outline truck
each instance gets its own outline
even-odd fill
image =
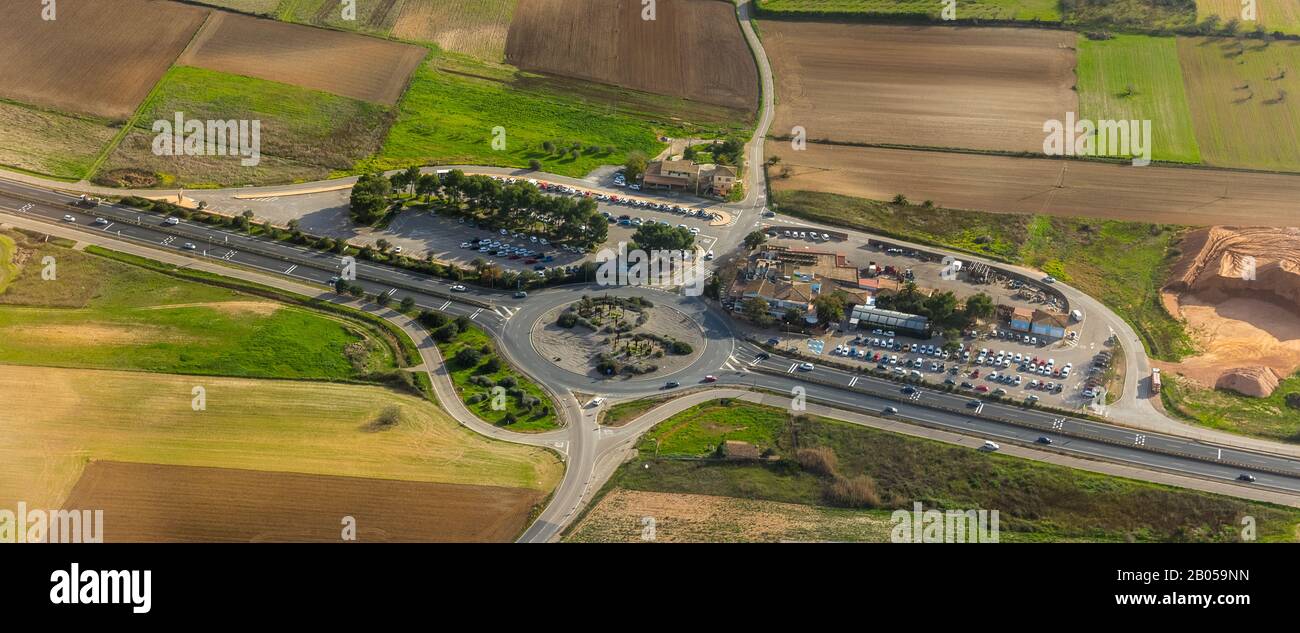
[[[1159,394],[1161,390],[1161,370],[1158,368],[1153,368],[1151,379],[1151,390],[1153,394]]]

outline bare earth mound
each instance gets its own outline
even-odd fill
[[[810,143],[805,151],[793,151],[789,142],[769,141],[767,154],[782,157],[780,168],[773,170],[773,189],[815,191],[886,201],[901,193],[914,202],[929,199],[943,207],[998,212],[1038,213],[1069,217],[1088,217],[1199,226],[1252,223],[1280,226],[1300,226],[1300,176],[1152,166],[1142,167],[1101,163],[880,148],[840,146]],[[788,179],[778,174],[787,167],[792,171]]]
[[[777,100],[774,135],[788,136],[795,125],[805,127],[809,139],[1016,151],[1042,151],[1045,120],[1064,120],[1067,111],[1077,112],[1078,97],[1074,91],[1075,33],[1063,31],[1005,28],[914,27],[784,21],[763,21],[764,45],[774,66]]]
[[[1277,386],[1277,377],[1290,375],[1300,364],[1300,228],[1243,228],[1219,226],[1190,232],[1183,242],[1183,256],[1173,268],[1162,297],[1167,310],[1186,319],[1205,351],[1201,355],[1167,367],[1205,384],[1231,389],[1247,395],[1266,396]]]
[[[365,36],[297,25],[240,15],[215,12],[180,60],[181,64],[290,84],[372,102],[394,106],[406,88],[409,77],[427,54],[423,48]]]
[[[113,119],[124,119],[130,116],[191,39],[209,11],[176,3],[141,0],[60,0],[56,5],[56,20],[42,20],[42,3],[9,0],[0,4],[0,97],[51,108]]]
[[[400,481],[214,468],[94,461],[88,465],[63,507],[67,509],[103,509],[105,542],[341,542],[343,516],[355,517],[359,542],[509,542],[523,530],[532,507],[542,499],[542,493],[526,489]]]
[[[519,0],[506,44],[506,61],[522,69],[572,77],[752,111],[758,104],[758,79],[756,64],[737,23],[734,4],[719,0],[659,0],[654,21],[642,19],[643,3],[637,0]]]

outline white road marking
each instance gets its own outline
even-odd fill
[[[471,321],[477,318],[484,310],[483,308],[480,308],[474,312],[470,317]]]
[[[798,367],[798,363],[792,363],[792,364],[787,371],[788,374],[793,374],[797,367]]]
[[[290,266],[289,268],[285,270],[285,274],[290,274],[299,266],[295,264],[295,265]]]
[[[439,309],[440,311],[444,311],[450,306],[452,302],[448,299]]]
[[[847,386],[852,387],[856,385],[860,378],[861,377],[854,376]]]

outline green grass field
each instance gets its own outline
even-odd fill
[[[116,133],[110,122],[52,112],[0,100],[0,164],[17,170],[67,180],[79,180],[87,175],[97,157],[112,140]]]
[[[502,426],[506,426],[501,420],[507,413],[515,415],[517,421],[507,426],[511,431],[526,432],[541,432],[558,428],[556,405],[538,385],[511,367],[503,358],[500,369],[494,372],[486,371],[484,364],[489,356],[502,357],[490,337],[481,330],[472,327],[462,331],[451,342],[439,343],[439,348],[451,371],[451,376],[458,392],[468,408],[484,420]],[[536,408],[531,412],[524,408],[517,397],[507,396],[505,410],[493,410],[491,387],[473,384],[470,379],[475,376],[484,376],[495,383],[506,377],[513,377],[517,382],[517,388],[541,401],[541,406],[546,408],[546,413],[539,413]],[[478,365],[470,367],[458,366],[454,359],[457,352],[466,347],[476,350],[490,349]],[[468,401],[476,395],[485,398],[476,404]]]
[[[1233,38],[1178,38],[1178,51],[1201,154],[1208,165],[1290,171],[1300,171],[1300,100],[1300,42],[1278,41],[1268,44],[1255,40],[1246,40],[1241,44]]]
[[[168,71],[142,109],[135,128],[106,161],[99,173],[135,168],[160,174],[163,185],[182,186],[261,184],[327,177],[331,171],[351,169],[356,163],[377,151],[395,114],[392,108],[284,84],[190,67],[179,66]],[[182,112],[187,120],[237,120],[260,121],[261,164],[255,167],[241,166],[239,157],[199,156],[158,156],[153,153],[154,123],[160,121],[174,122],[175,112]]]
[[[959,509],[982,508],[999,510],[1004,540],[1199,541],[1237,541],[1243,515],[1257,518],[1260,540],[1295,540],[1300,510],[1087,472],[1000,454],[992,454],[821,418],[791,419],[785,411],[745,403],[716,401],[694,407],[660,424],[638,443],[639,457],[619,468],[607,488],[714,495],[820,506],[829,505],[823,494],[823,478],[790,461],[797,448],[827,447],[837,456],[837,471],[845,477],[865,476],[873,480],[882,503],[873,510],[907,508],[917,500],[929,508]],[[742,439],[774,450],[782,459],[761,463],[726,462],[704,458],[722,440]],[[692,459],[661,458],[671,453]]]
[[[1157,1],[1152,0],[1110,0],[1103,2],[1091,2],[1073,1],[1065,3],[1064,22],[1067,26],[1093,28],[1118,28],[1134,31],[1150,32],[1190,27],[1197,22],[1196,7],[1192,0]]]
[[[1300,34],[1300,3],[1296,0],[1264,0],[1256,3],[1256,13],[1254,21],[1243,19],[1243,4],[1241,0],[1196,0],[1198,19],[1203,20],[1210,15],[1218,15],[1223,24],[1235,18],[1239,21],[1243,32],[1253,31],[1256,25],[1262,26],[1269,32],[1279,31],[1290,34]]]
[[[139,370],[169,373],[330,380],[360,380],[394,370],[397,364],[391,347],[376,333],[360,323],[270,301],[223,288],[176,280],[166,275],[46,243],[28,242],[18,235],[19,244],[30,254],[18,275],[0,297],[0,362],[12,364]],[[54,280],[42,279],[44,257],[54,257]]]
[[[1300,372],[1282,381],[1269,398],[1253,398],[1222,390],[1206,389],[1184,380],[1172,379],[1162,388],[1161,399],[1167,410],[1195,423],[1219,430],[1292,443],[1300,443],[1300,410],[1286,405],[1287,394],[1300,393]]]
[[[934,19],[940,19],[941,2],[928,0],[759,0],[757,4],[762,12],[778,16],[851,16],[855,14],[901,14],[924,15]],[[969,0],[956,3],[956,18],[960,20],[972,19],[1032,21],[1061,21],[1061,13],[1058,0]]]
[[[1078,38],[1077,86],[1080,117],[1095,121],[1151,121],[1152,159],[1164,161],[1199,163],[1201,158],[1183,83],[1175,38],[1134,35],[1117,35],[1108,40],[1092,40],[1081,34]]]
[[[623,164],[629,152],[638,151],[653,157],[665,146],[657,140],[660,135],[718,134],[739,124],[740,114],[735,124],[696,126],[671,117],[692,115],[689,109],[677,113],[671,105],[680,101],[631,94],[627,91],[564,80],[544,80],[501,67],[480,64],[467,57],[444,54],[418,68],[388,137],[373,166],[394,169],[415,164],[475,164],[526,168],[533,159],[539,161],[545,171],[579,177],[602,164]],[[578,154],[544,151],[543,143],[549,141],[566,150],[576,143],[584,149]],[[505,149],[498,151],[493,146],[496,127],[504,128]],[[569,86],[567,93],[554,86]]]
[[[1133,326],[1143,338],[1151,356],[1165,360],[1178,360],[1194,351],[1192,342],[1181,322],[1170,316],[1159,303],[1158,289],[1163,285],[1173,249],[1182,228],[1141,223],[920,208],[916,206],[902,207],[888,203],[818,192],[778,191],[773,196],[783,213],[921,243],[961,250],[1044,270],[1103,302]]]

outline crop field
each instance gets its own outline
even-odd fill
[[[239,12],[256,14],[268,16],[275,16],[277,8],[282,4],[282,0],[196,0],[198,3],[215,7]]]
[[[57,113],[0,101],[0,164],[20,170],[64,179],[77,180],[87,175],[97,156],[113,139],[115,132],[106,121]]]
[[[757,68],[736,20],[733,3],[714,0],[660,0],[655,20],[642,20],[642,3],[631,0],[519,0],[506,44],[506,60],[522,69],[583,79],[753,111],[758,101]]]
[[[1175,38],[1120,34],[1108,40],[1092,40],[1081,34],[1078,39],[1078,68],[1079,117],[1095,121],[1149,121],[1151,126],[1152,159],[1162,161],[1199,163],[1201,159],[1189,106],[1186,98]]]
[[[179,61],[180,64],[289,84],[376,103],[394,105],[402,95],[410,76],[428,52],[423,48],[355,34],[315,28],[234,14],[215,12]]]
[[[1152,222],[1198,226],[1254,224],[1272,226],[1300,226],[1300,177],[1291,175],[1209,171],[1202,169],[1151,166],[1143,167],[1087,161],[1069,161],[894,149],[835,146],[810,143],[805,151],[792,151],[788,142],[770,141],[767,153],[782,159],[771,184],[776,191],[819,191],[875,200],[889,200],[899,193],[918,203],[927,199],[946,208]],[[1202,154],[1207,156],[1207,143],[1200,142]],[[788,168],[789,177],[779,175]]]
[[[1211,15],[1218,15],[1224,23],[1234,18],[1241,22],[1243,31],[1253,30],[1256,24],[1262,26],[1269,32],[1279,31],[1290,34],[1300,33],[1300,0],[1263,0],[1256,3],[1257,13],[1255,22],[1242,20],[1243,4],[1240,0],[1196,0],[1197,16],[1202,20]]]
[[[391,34],[402,39],[434,43],[444,50],[465,54],[495,62],[504,61],[507,35],[518,0],[405,0]]]
[[[46,243],[32,243],[18,235],[22,260],[17,277],[0,295],[0,363],[140,370],[192,374],[350,380],[395,368],[394,354],[385,342],[359,324],[224,289],[176,279],[136,267]],[[42,280],[43,257],[54,256],[56,279]]]
[[[355,4],[355,19],[345,19],[343,11],[344,6],[341,0],[281,0],[276,15],[279,19],[287,21],[326,27],[384,35],[389,33],[398,17],[402,4],[407,0],[358,0]]]
[[[941,4],[930,0],[756,0],[762,13],[771,14],[775,17],[819,16],[890,15],[895,14],[922,15],[935,19],[940,19]],[[1060,21],[1061,14],[1058,0],[970,0],[956,4],[956,19],[1037,21]]]
[[[1300,171],[1300,145],[1294,140],[1300,137],[1300,41],[1277,41],[1267,44],[1254,40],[1239,42],[1234,38],[1179,38],[1178,51],[1202,157],[1209,165],[1291,171]]]
[[[543,81],[469,60],[442,56],[418,68],[375,166],[398,169],[414,164],[471,164],[522,167],[537,159],[548,172],[581,177],[600,165],[622,163],[629,152],[640,151],[652,157],[663,148],[659,135],[716,134],[733,128],[743,115],[717,106],[694,107],[682,112],[688,116],[699,114],[699,126],[673,117],[672,99],[570,79]],[[492,147],[493,129],[498,126],[505,128],[506,149],[499,152]],[[563,149],[577,143],[584,149],[578,154],[543,151],[543,144],[548,141]]]
[[[63,507],[70,509],[103,509],[104,542],[341,542],[342,517],[355,518],[357,542],[510,542],[523,530],[532,509],[544,496],[540,491],[522,488],[403,481],[218,468],[94,461],[89,464]]]
[[[1076,34],[1064,31],[998,28],[912,27],[778,21],[761,22],[765,47],[773,64],[777,97],[776,117],[772,134],[784,138],[797,126],[804,128],[809,140],[1014,151],[1042,152],[1045,120],[1064,120],[1067,111],[1077,111],[1078,99],[1073,90]]]
[[[280,83],[180,65],[169,71],[142,110],[137,129],[108,158],[101,172],[111,174],[123,168],[158,173],[160,182],[182,186],[260,184],[325,177],[333,170],[347,170],[378,150],[395,115],[395,108]],[[255,120],[261,123],[261,163],[255,167],[243,167],[238,156],[158,156],[153,152],[151,127],[156,120],[172,121],[175,112],[184,112],[188,120]]]
[[[378,387],[312,382],[182,376],[168,374],[0,365],[0,402],[7,414],[0,421],[5,442],[0,444],[0,502],[7,508],[24,499],[33,507],[59,507],[91,460],[224,468],[319,475],[524,488],[547,493],[558,483],[564,469],[560,461],[545,450],[491,441],[463,428],[431,402]],[[205,388],[205,409],[196,411],[192,403],[196,385]]]
[[[1001,454],[985,454],[971,449],[813,416],[792,417],[787,410],[742,403],[716,401],[696,406],[664,422],[637,444],[638,457],[621,466],[607,485],[605,497],[622,490],[679,495],[700,495],[833,508],[856,512],[865,524],[882,517],[877,511],[909,508],[917,500],[928,507],[999,509],[1002,540],[1150,540],[1239,541],[1240,518],[1248,514],[1258,520],[1260,540],[1296,541],[1300,510],[1078,470]],[[757,463],[712,459],[713,447],[739,429],[745,429],[746,439],[760,449],[770,449],[774,458]],[[843,516],[818,519],[813,512],[793,513],[787,508],[773,509],[772,525],[791,524],[791,517],[839,530],[846,524]],[[856,481],[861,494],[848,497],[834,491],[836,480]],[[708,513],[719,506],[681,497],[690,512]],[[766,524],[762,506],[733,505],[740,512],[759,512],[753,523]],[[668,508],[670,525],[685,512]],[[799,449],[815,449],[822,458],[811,459]],[[600,505],[587,516],[602,519]],[[574,533],[581,536],[585,519]]]
[[[96,0],[64,0],[57,4],[57,20],[47,22],[41,18],[41,7],[6,1],[0,13],[0,97],[38,106],[109,119],[126,120],[184,48],[210,12],[190,6],[141,0],[117,0],[109,3]]]

